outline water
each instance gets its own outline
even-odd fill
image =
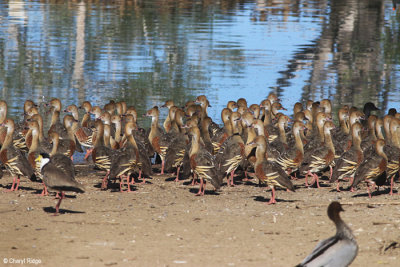
[[[38,102],[42,99],[48,100],[52,97],[59,97],[64,105],[75,104],[88,100],[97,105],[103,105],[111,99],[126,100],[129,105],[134,105],[140,114],[155,105],[162,105],[166,99],[173,99],[177,105],[181,105],[201,94],[207,95],[211,104],[209,115],[220,123],[220,112],[228,101],[244,97],[251,103],[259,103],[272,91],[277,92],[289,114],[294,103],[308,99],[319,100],[326,97],[332,100],[335,108],[343,104],[361,106],[368,101],[374,101],[384,112],[391,107],[399,108],[400,96],[398,79],[400,67],[399,30],[400,15],[392,10],[391,1],[372,0],[366,1],[348,0],[246,1],[107,1],[100,3],[89,1],[30,1],[15,0],[0,2],[0,97],[8,101],[10,116],[16,117],[21,114],[23,101],[28,98]],[[163,109],[162,118],[167,115]]]

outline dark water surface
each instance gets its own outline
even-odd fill
[[[65,105],[89,100],[97,105],[103,105],[111,99],[119,100],[124,99],[141,113],[155,105],[161,105],[166,99],[173,99],[179,105],[201,94],[206,94],[211,102],[210,117],[220,122],[220,112],[228,101],[244,97],[251,103],[259,103],[271,91],[276,91],[290,114],[293,103],[307,99],[319,100],[323,98],[330,98],[336,106],[346,104],[359,106],[368,101],[373,101],[384,111],[391,107],[399,108],[400,98],[399,68],[400,50],[399,43],[400,15],[392,10],[392,1],[372,0],[360,1],[356,0],[242,1],[159,1],[155,0],[139,1],[33,1],[12,0],[0,2],[0,97],[8,101],[11,116],[18,116],[22,110],[22,102],[28,98],[38,101],[59,97]]]

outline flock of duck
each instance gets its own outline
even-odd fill
[[[390,181],[390,194],[393,195],[393,182],[399,175],[400,141],[400,114],[393,108],[382,119],[371,112],[377,109],[373,103],[365,103],[363,110],[352,107],[344,106],[338,110],[338,127],[333,123],[331,102],[327,99],[316,102],[296,103],[293,108],[293,115],[289,117],[280,112],[284,108],[275,94],[271,94],[259,104],[248,105],[244,98],[228,102],[221,114],[223,126],[217,125],[208,115],[209,102],[206,96],[202,95],[180,107],[170,100],[160,107],[169,109],[162,128],[159,124],[160,109],[156,106],[148,110],[143,116],[151,117],[151,128],[146,130],[138,126],[135,107],[128,107],[124,101],[117,102],[111,101],[103,107],[93,106],[87,100],[79,106],[70,105],[63,110],[60,99],[55,98],[39,106],[29,99],[24,102],[24,119],[17,123],[7,116],[7,103],[0,100],[0,158],[3,170],[7,170],[13,178],[13,183],[9,191],[17,191],[21,176],[43,181],[44,187],[42,194],[47,194],[47,188],[62,194],[56,208],[57,213],[65,191],[84,192],[84,188],[75,179],[75,171],[72,159],[75,151],[86,152],[85,159],[92,158],[96,169],[107,172],[102,181],[102,189],[107,189],[110,179],[119,179],[121,191],[131,191],[131,185],[153,174],[152,165],[157,157],[161,162],[160,174],[176,172],[176,181],[192,176],[193,184],[199,182],[198,195],[204,195],[206,184],[211,183],[217,191],[227,178],[227,186],[233,186],[235,176],[241,171],[247,181],[250,172],[273,191],[269,204],[275,203],[276,187],[296,191],[291,180],[305,177],[305,185],[320,187],[319,178],[326,173],[331,183],[336,183],[336,190],[341,191],[340,182],[349,179],[351,192],[362,182],[368,183],[368,193],[371,198],[370,186],[382,186]],[[44,130],[43,115],[51,113],[50,126]],[[64,113],[62,121],[59,116]]]
[[[292,181],[305,177],[305,187],[320,187],[319,177],[326,175],[337,191],[341,190],[340,182],[349,181],[349,191],[353,192],[362,181],[368,185],[368,193],[371,198],[371,187],[390,185],[390,195],[393,195],[393,184],[399,176],[400,142],[400,115],[393,107],[383,118],[372,114],[377,108],[372,102],[366,103],[362,110],[354,107],[343,106],[337,111],[338,126],[334,125],[331,102],[327,99],[316,102],[296,103],[293,108],[293,116],[287,116],[280,112],[284,108],[275,94],[271,94],[259,104],[248,105],[244,98],[228,102],[221,114],[223,126],[217,125],[208,115],[209,102],[206,96],[202,95],[180,107],[170,100],[160,107],[169,109],[162,128],[159,124],[160,109],[156,106],[148,110],[143,116],[151,117],[151,129],[144,129],[138,126],[135,107],[128,107],[124,101],[117,102],[111,101],[101,108],[86,101],[79,106],[71,105],[62,110],[61,100],[56,98],[39,106],[29,99],[24,102],[24,119],[17,123],[7,116],[7,102],[0,101],[0,148],[1,171],[8,171],[13,178],[13,183],[8,191],[18,191],[21,175],[35,181],[42,181],[44,186],[42,195],[47,195],[49,190],[61,193],[56,208],[56,215],[66,190],[81,193],[86,190],[75,178],[76,173],[73,158],[75,152],[86,152],[85,159],[92,158],[95,169],[107,172],[101,183],[101,189],[107,189],[110,180],[119,181],[120,191],[130,191],[134,183],[152,176],[154,170],[160,174],[176,172],[175,181],[192,177],[192,185],[199,183],[198,195],[204,195],[207,182],[218,191],[226,178],[226,186],[233,186],[235,178],[240,171],[243,181],[256,177],[260,183],[266,184],[273,192],[268,204],[275,204],[275,187],[296,191]],[[339,213],[343,210],[339,202],[332,202],[328,208],[328,216],[335,223],[337,231],[336,235],[320,242],[314,250],[299,266],[348,266],[357,255],[358,247],[350,228],[341,220]],[[51,113],[50,127],[45,132],[43,115]],[[161,170],[152,167],[156,163],[161,163]],[[60,113],[65,113],[61,122]]]

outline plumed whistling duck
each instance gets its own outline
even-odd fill
[[[272,191],[272,195],[270,200],[267,204],[276,204],[275,193],[275,187],[279,187],[288,189],[294,191],[294,187],[288,176],[285,172],[277,163],[273,162],[267,160],[266,156],[267,146],[267,142],[265,136],[257,136],[251,144],[256,144],[256,160],[254,168],[257,177],[261,183],[266,183],[270,187]]]
[[[151,127],[151,129],[148,138],[155,152],[160,156],[162,162],[161,169],[161,173],[159,174],[164,174],[165,159],[166,153],[168,146],[170,140],[167,140],[168,137],[163,133],[161,128],[160,128],[158,123],[159,117],[159,110],[157,106],[155,106],[146,112],[146,116],[152,118]]]
[[[291,174],[297,171],[301,165],[304,159],[304,153],[303,142],[300,135],[300,131],[305,129],[305,126],[303,122],[297,121],[293,124],[292,130],[295,141],[295,146],[291,147],[286,151],[277,159],[277,163],[289,174]]]
[[[239,133],[238,125],[241,118],[240,114],[237,112],[233,112],[231,115],[231,122],[233,130],[233,135],[228,138],[221,146],[216,157],[217,166],[218,166],[221,173],[228,178],[228,185],[232,186],[234,185],[233,178],[235,170],[241,165],[243,166],[245,159],[245,145],[243,140]]]
[[[168,113],[166,118],[163,124],[164,129],[167,134],[170,131],[171,127],[172,120],[171,119],[169,112],[171,108],[171,107],[175,106],[174,101],[172,100],[168,100],[160,107],[163,108],[165,107],[168,108]]]
[[[215,157],[209,152],[201,145],[200,136],[200,131],[197,126],[193,126],[188,129],[188,133],[191,138],[191,145],[189,153],[190,165],[194,176],[197,176],[198,179],[200,179],[200,185],[198,193],[195,195],[204,195],[207,182],[211,182],[217,191],[222,183],[222,176],[218,172],[216,166]]]
[[[307,179],[309,175],[313,176],[313,181],[316,181],[318,189],[319,187],[319,178],[317,173],[319,173],[328,168],[330,169],[330,176],[332,176],[332,168],[334,164],[335,154],[335,148],[333,144],[331,136],[331,132],[335,127],[332,121],[329,120],[324,123],[323,131],[324,135],[324,141],[322,146],[317,147],[313,150],[307,150],[304,155],[304,159],[302,165],[299,172],[306,175],[306,186],[308,186],[308,182]]]
[[[363,160],[364,158],[363,150],[361,148],[361,132],[363,127],[360,122],[355,122],[352,126],[351,132],[352,138],[352,147],[347,151],[340,155],[340,157],[335,161],[335,165],[330,182],[332,183],[337,181],[337,186],[336,188],[339,193],[340,189],[339,182],[344,178],[348,178],[353,179],[355,172]]]
[[[13,119],[6,119],[2,124],[2,126],[6,127],[7,131],[6,137],[2,146],[0,150],[0,159],[2,164],[13,177],[13,183],[10,190],[6,191],[17,191],[19,186],[20,180],[20,176],[24,176],[28,177],[31,181],[36,181],[36,177],[34,173],[34,170],[25,157],[22,152],[14,147],[12,143],[12,138],[14,130],[15,125]]]
[[[385,141],[382,139],[378,139],[375,144],[375,153],[371,153],[370,155],[364,155],[364,161],[360,165],[356,171],[354,175],[353,183],[351,185],[351,191],[353,192],[355,187],[362,181],[365,181],[368,185],[368,194],[371,199],[370,185],[374,187],[377,186],[382,186],[386,182],[387,176],[386,172],[388,160],[387,156],[384,151]]]

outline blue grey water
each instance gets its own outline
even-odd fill
[[[126,100],[129,105],[134,105],[141,114],[154,105],[162,105],[166,99],[173,99],[177,105],[181,105],[201,94],[207,95],[211,104],[209,115],[220,123],[220,112],[228,101],[244,97],[250,103],[259,103],[272,91],[277,92],[289,115],[294,103],[308,99],[317,100],[328,98],[332,100],[335,108],[343,104],[361,106],[368,101],[373,101],[384,112],[393,107],[399,109],[400,98],[399,67],[400,52],[399,39],[400,14],[392,9],[392,2],[379,0],[325,0],[273,1],[269,0],[217,1],[161,1],[153,0],[139,1],[34,1],[11,0],[0,2],[0,97],[8,102],[10,116],[17,117],[21,114],[23,100],[30,99],[39,102],[58,96],[64,105],[90,100],[94,105],[103,105],[111,99]]]

